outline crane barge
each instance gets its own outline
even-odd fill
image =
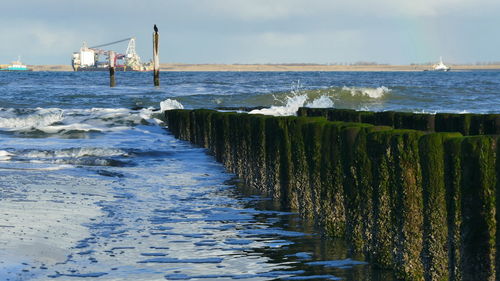
[[[89,48],[85,42],[78,52],[74,52],[72,58],[72,66],[75,71],[103,71],[108,70],[109,64],[109,59],[110,51],[101,49],[103,47],[112,45],[128,41],[128,45],[125,54],[116,53],[115,60],[115,70],[120,71],[147,71],[151,69],[150,64],[141,62],[140,58],[136,52],[135,43],[135,37],[130,37],[116,41],[90,47]],[[106,60],[100,62],[100,56],[105,56]]]

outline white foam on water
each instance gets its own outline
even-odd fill
[[[151,118],[152,108],[139,111],[139,112],[124,108],[103,108],[81,109],[64,109],[52,108],[48,109],[38,108],[33,109],[25,109],[20,112],[11,109],[4,110],[0,116],[0,130],[18,132],[27,132],[40,131],[49,134],[58,134],[77,131],[82,132],[113,132],[127,130],[134,126],[142,124]]]
[[[303,106],[307,99],[307,95],[292,95],[286,97],[286,102],[284,106],[272,106],[269,108],[260,109],[256,110],[252,110],[249,114],[260,114],[278,116],[288,116],[295,115],[299,107]]]
[[[11,156],[13,156],[13,154],[8,152],[9,151],[1,150],[0,151],[0,161],[7,161],[11,159]]]
[[[73,166],[64,164],[64,165],[53,166],[51,167],[34,167],[30,168],[18,167],[1,167],[0,165],[0,170],[9,170],[28,171],[56,171],[71,168],[73,168]]]
[[[184,107],[181,103],[176,100],[171,99],[167,99],[161,102],[160,103],[160,111],[163,112],[167,110],[178,109],[184,109]]]
[[[37,128],[49,126],[54,123],[59,122],[64,119],[62,110],[57,112],[47,113],[41,112],[38,114],[34,114],[25,116],[13,117],[10,118],[0,117],[0,129],[3,129],[7,131],[22,131],[29,130],[33,128]]]
[[[62,149],[50,151],[36,150],[21,154],[22,156],[32,158],[57,158],[68,157],[72,158],[89,157],[102,157],[123,156],[127,156],[126,152],[120,149],[111,148],[85,147],[81,148],[76,148]]]
[[[335,104],[334,99],[339,99],[343,95],[347,95],[355,98],[358,97],[374,99],[381,99],[388,93],[392,91],[388,88],[384,86],[375,88],[363,87],[349,87],[345,86],[341,88],[332,88],[320,90],[302,90],[298,81],[298,83],[292,87],[291,94],[285,96],[284,100],[280,100],[275,97],[275,101],[284,104],[280,106],[274,105],[269,108],[260,109],[251,111],[250,114],[260,114],[278,116],[288,116],[295,115],[299,107],[324,108],[332,108]]]
[[[0,160],[11,161],[11,163],[15,163],[25,165],[28,163],[33,164],[50,164],[63,165],[56,168],[52,167],[49,169],[61,169],[67,166],[73,165],[94,166],[119,166],[124,165],[122,161],[115,159],[117,157],[129,157],[130,155],[124,150],[113,148],[91,147],[84,147],[80,148],[68,148],[52,150],[43,150],[33,149],[16,151],[15,154],[10,153],[9,156],[5,156],[4,160],[0,154]],[[26,168],[24,166],[20,169],[35,169],[30,166]],[[9,167],[10,169],[14,167]]]
[[[435,111],[430,111],[423,109],[419,111],[413,111],[413,113],[420,114],[427,114],[434,115],[438,112],[434,110]]]
[[[382,98],[383,96],[391,91],[392,90],[384,86],[379,87],[375,88],[363,87],[351,87],[343,86],[342,91],[350,92],[349,93],[353,96],[363,96],[371,98],[376,99]]]
[[[318,98],[307,104],[306,107],[315,108],[330,108],[334,107],[334,103],[330,97],[326,96],[322,96]]]
[[[153,116],[155,113],[155,109],[152,107],[148,107],[150,108],[144,108],[140,110],[139,111],[138,113],[141,118],[142,119],[147,120],[154,119]]]
[[[29,173],[21,169],[1,176],[3,184],[0,189],[13,196],[2,197],[0,208],[0,251],[3,261],[0,265],[0,280],[40,280],[34,277],[24,279],[20,269],[27,268],[25,264],[35,262],[39,264],[49,265],[64,261],[72,251],[71,249],[78,241],[90,235],[89,229],[83,224],[91,222],[90,218],[96,218],[104,213],[95,203],[104,199],[112,200],[105,185],[94,179],[68,175],[65,182],[49,181],[51,174],[44,173],[49,169],[38,169]],[[18,271],[20,278],[12,278],[13,273]],[[71,197],[64,196],[65,200],[60,200],[63,195],[72,193]],[[19,182],[19,177],[23,178],[23,184]],[[29,274],[37,272],[31,268]],[[100,196],[88,196],[92,193]]]
[[[68,159],[54,159],[50,160],[50,163],[55,164],[72,165],[93,166],[114,166],[114,165],[113,161],[106,159],[97,159],[77,158],[70,158]]]
[[[279,103],[284,104],[280,106],[274,105],[269,108],[254,110],[250,111],[249,114],[260,114],[278,116],[291,116],[295,115],[300,107],[325,108],[330,108],[334,106],[334,103],[328,92],[321,92],[321,96],[315,95],[310,95],[318,91],[303,90],[299,80],[295,83],[293,83],[291,88],[290,93],[281,99],[274,96],[274,100]]]
[[[286,97],[286,101],[284,106],[272,106],[268,108],[259,109],[250,111],[249,114],[260,114],[278,116],[291,116],[295,115],[300,107],[305,107],[324,108],[333,107],[334,104],[330,97],[326,96],[322,96],[306,104],[308,100],[308,96],[304,94],[300,95],[296,95],[292,94],[292,95]]]

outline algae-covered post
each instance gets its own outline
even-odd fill
[[[302,117],[278,117],[199,110],[194,111],[178,110],[165,111],[168,127],[176,137],[206,146],[220,162],[250,185],[273,197],[285,206],[318,223],[329,237],[344,237],[354,253],[363,255],[377,267],[392,269],[397,277],[403,280],[419,281],[500,280],[500,199],[500,136],[482,135],[487,132],[498,132],[498,115],[446,114],[429,115],[400,112],[361,112],[331,109],[300,109],[299,113]],[[420,130],[399,129],[363,123],[352,123],[353,120],[415,128]]]
[[[109,64],[110,82],[110,87],[115,87],[116,84],[115,79],[115,52],[113,51],[109,51]]]
[[[160,85],[159,74],[159,36],[158,29],[155,23],[154,27],[153,40],[153,67],[154,79],[154,83],[155,87]]]

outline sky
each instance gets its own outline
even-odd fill
[[[151,60],[153,23],[158,25],[160,32],[160,59],[162,63],[310,63],[329,64],[367,62],[402,64],[436,62],[441,55],[446,63],[468,63],[500,61],[500,1],[496,0],[141,0],[0,0],[0,64],[8,63],[20,56],[25,64],[70,64],[72,52],[78,51],[84,40],[91,46],[136,36],[137,51],[144,61]],[[128,44],[124,43],[110,47],[115,51],[124,53]]]

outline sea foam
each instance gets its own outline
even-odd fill
[[[34,114],[18,116],[8,117],[0,117],[0,128],[9,131],[22,131],[29,130],[35,128],[45,127],[50,125],[61,121],[64,117],[62,111],[57,111],[46,113],[40,112],[40,114]]]
[[[274,101],[283,105],[273,105],[269,108],[260,109],[251,111],[250,114],[259,114],[279,116],[288,116],[295,115],[299,107],[324,108],[332,108],[338,101],[341,105],[343,101],[349,101],[359,103],[374,99],[381,99],[392,90],[384,86],[374,88],[368,87],[350,87],[346,86],[340,87],[331,87],[319,89],[302,89],[299,81],[298,83],[292,85],[291,91],[281,96],[281,98],[277,98],[278,94],[274,95]]]
[[[342,87],[342,91],[349,92],[351,96],[362,96],[371,98],[376,99],[382,98],[383,96],[391,91],[390,89],[384,86],[379,87],[375,88],[363,87],[348,87],[346,86]]]
[[[310,98],[307,91],[302,90],[301,85],[299,80],[297,83],[293,83],[290,93],[285,95],[280,98],[273,94],[275,102],[282,104],[284,104],[280,106],[278,105],[274,105],[269,108],[258,109],[250,111],[249,114],[260,114],[278,116],[290,116],[295,115],[300,107],[309,106],[309,107],[322,108],[333,107],[334,104],[330,97],[323,95],[317,98]],[[306,102],[311,101],[308,103]]]
[[[171,99],[167,99],[161,102],[160,103],[160,111],[163,112],[167,110],[178,109],[184,109],[184,107],[181,103],[176,100]]]
[[[144,124],[144,121],[148,119],[149,115],[142,111],[138,112],[125,108],[102,108],[80,109],[63,109],[53,108],[49,109],[37,108],[32,109],[12,110],[5,110],[0,116],[0,130],[15,132],[40,132],[48,134],[64,134],[70,132],[113,132],[126,130],[138,125]]]
[[[22,156],[32,158],[64,158],[95,157],[102,157],[123,156],[127,156],[126,152],[120,149],[112,148],[88,147],[84,147],[80,148],[73,148],[53,150],[33,150],[22,154]]]
[[[7,161],[11,159],[11,156],[13,156],[13,154],[8,152],[4,150],[0,150],[0,161]]]
[[[299,107],[303,106],[307,100],[307,95],[291,95],[286,97],[285,105],[281,106],[271,106],[270,108],[266,108],[255,110],[248,112],[251,114],[259,114],[279,116],[288,116],[295,115]]]
[[[322,96],[318,98],[307,104],[306,107],[315,108],[330,108],[334,106],[334,103],[330,97],[324,96]]]
[[[295,95],[287,96],[285,105],[281,106],[272,106],[268,108],[253,110],[248,113],[253,114],[260,114],[278,116],[290,116],[295,115],[300,107],[305,107],[324,108],[333,107],[334,104],[330,97],[326,96],[322,96],[307,103],[308,96],[304,94],[302,95]]]

